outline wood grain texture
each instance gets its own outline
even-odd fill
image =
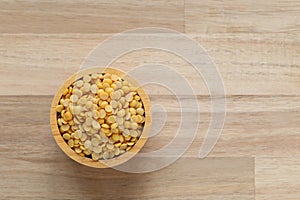
[[[200,160],[196,158],[183,158],[179,160],[174,164],[160,171],[144,174],[132,174],[124,173],[111,169],[102,169],[101,171],[85,167],[74,162],[67,158],[59,152],[55,151],[47,154],[47,157],[36,160],[31,160],[27,157],[20,157],[10,158],[10,162],[4,167],[2,164],[0,174],[2,178],[10,181],[1,182],[0,185],[5,191],[0,193],[1,199],[72,199],[76,198],[87,199],[176,199],[195,199],[204,200],[208,199],[221,200],[254,200],[253,158],[230,158],[210,159]],[[10,169],[16,173],[9,173]],[[192,166],[187,168],[187,164]]]
[[[244,0],[235,0],[230,2],[213,0],[211,1],[203,1],[185,0],[186,32],[209,33],[296,33],[300,34],[300,24],[299,20],[300,14],[300,5],[299,1],[287,1],[277,0],[273,1],[269,0],[256,2]]]
[[[58,1],[47,1],[31,0],[29,1],[24,0],[20,1],[0,1],[0,33],[115,33],[135,28],[146,27],[159,27],[170,28],[184,33],[184,4],[183,0],[168,1],[166,0],[158,0],[150,2],[134,0],[134,1],[127,0],[99,1],[87,0],[72,1],[74,0]]]
[[[256,180],[256,199],[259,200],[270,199],[277,200],[284,199],[289,200],[293,200],[299,198],[300,194],[299,187],[300,189],[300,179],[299,181],[300,173],[300,157],[294,157],[272,158],[260,157],[256,158],[255,161],[256,168],[255,172]]]
[[[232,96],[227,98],[227,115],[225,124],[221,135],[217,143],[209,157],[251,157],[255,156],[282,157],[300,156],[300,137],[298,133],[300,132],[300,97],[282,97],[274,99],[274,97],[258,97]],[[49,116],[51,104],[53,96],[2,96],[0,99],[0,112],[4,117],[1,118],[1,126],[6,127],[10,127],[17,122],[18,126],[9,131],[3,130],[2,136],[4,141],[13,139],[17,141],[22,139],[19,136],[19,132],[26,127],[26,133],[29,139],[36,137],[36,126],[32,126],[33,124],[45,126],[39,132],[44,134],[48,134],[50,130],[50,121]],[[166,109],[167,120],[162,130],[157,133],[154,137],[149,138],[141,152],[150,152],[163,147],[169,143],[176,134],[180,126],[181,116],[178,102],[174,96],[164,96],[149,96],[152,104],[159,104]],[[196,138],[191,146],[183,156],[186,157],[198,157],[199,150],[204,138],[211,119],[210,98],[206,96],[198,97],[198,101],[200,108],[200,120]],[[190,113],[195,112],[194,108],[189,106],[191,101],[189,97],[182,97],[183,109]],[[158,111],[153,114],[153,123],[159,123],[163,118],[161,112]],[[188,119],[192,125],[198,123],[197,119],[189,118]],[[185,127],[187,133],[191,132],[191,127]],[[184,142],[176,144],[175,148],[185,144]],[[267,104],[272,101],[268,107],[263,105]],[[9,147],[3,145],[4,146],[8,152]],[[41,144],[37,147],[42,148]],[[42,144],[46,143],[46,139]]]
[[[299,95],[297,90],[300,80],[300,61],[299,57],[300,49],[300,39],[292,35],[285,37],[277,36],[271,37],[263,35],[245,35],[242,37],[236,37],[233,35],[217,35],[200,37],[195,35],[189,35],[205,48],[211,56],[217,67],[223,80],[226,93],[230,95]],[[56,35],[0,35],[0,82],[0,95],[53,95],[67,78],[77,71],[88,53],[97,45],[104,40],[109,38],[112,35],[76,35],[72,34]],[[205,84],[205,79],[185,60],[173,54],[157,50],[142,50],[126,54],[113,63],[113,66],[126,71],[143,64],[163,64],[171,67],[181,75],[187,78],[197,95],[209,94]],[[163,94],[160,88],[152,88],[146,91],[150,94]],[[164,41],[168,35],[162,35],[158,40]],[[145,36],[136,36],[134,40],[143,39]],[[172,77],[164,77],[172,80]],[[209,76],[215,76],[215,73]],[[185,94],[184,90],[181,94]]]
[[[124,173],[111,169],[94,169],[78,164],[67,157],[54,142],[49,123],[49,114],[52,97],[46,96],[25,96],[19,97],[0,97],[0,114],[5,117],[0,118],[2,140],[6,142],[0,144],[0,178],[5,181],[0,182],[0,199],[72,199],[76,198],[93,199],[163,199],[183,199],[250,200],[254,200],[254,158],[248,157],[232,158],[228,157],[218,158],[207,158],[203,160],[196,157],[183,157],[170,166],[157,172],[142,174],[132,174]],[[156,159],[165,159],[161,157]]]
[[[245,0],[224,1],[168,0],[144,1],[104,1],[84,0],[48,1],[26,0],[16,1],[0,0],[0,139],[0,199],[143,199],[147,199],[254,200],[299,199],[300,111],[300,20],[300,1],[282,0],[253,2]],[[80,165],[65,156],[56,144],[51,134],[49,115],[52,97],[67,78],[77,71],[88,54],[94,47],[114,34],[128,29],[147,27],[169,28],[185,33],[201,45],[209,54],[218,67],[226,91],[227,115],[222,134],[214,148],[207,158],[203,160],[198,159],[199,149],[205,137],[212,115],[212,107],[208,89],[203,78],[183,59],[170,53],[156,50],[144,50],[128,53],[113,63],[114,67],[126,71],[140,65],[152,63],[167,65],[188,79],[195,92],[200,108],[200,119],[196,138],[190,147],[180,159],[168,167],[156,172],[143,174],[129,174],[110,169],[98,170]],[[154,137],[149,138],[142,151],[149,152],[160,148],[169,143],[174,136],[180,121],[179,105],[175,97],[165,88],[155,85],[147,85],[144,90],[149,94],[152,104],[159,104],[165,107],[166,113],[156,112],[152,123],[157,123],[163,120],[163,114],[167,114],[167,121],[163,129]],[[186,112],[191,114],[196,112],[191,105],[192,97],[185,91],[181,91],[178,96]],[[163,42],[172,36],[165,34],[159,34],[158,42]],[[131,42],[138,40],[143,41],[146,35],[136,34]],[[198,122],[195,118],[189,117],[191,125]],[[186,133],[190,133],[191,127],[185,127]],[[178,45],[183,41],[177,40]]]

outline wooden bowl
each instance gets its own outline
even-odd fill
[[[151,124],[150,107],[150,100],[148,96],[143,89],[135,80],[127,75],[123,72],[119,70],[111,68],[106,68],[98,67],[96,68],[91,68],[80,71],[70,77],[60,88],[54,97],[51,107],[50,116],[50,122],[53,135],[56,142],[63,152],[72,159],[81,164],[92,167],[99,168],[106,168],[116,166],[121,164],[127,161],[140,151],[146,142]],[[104,160],[94,161],[90,158],[86,157],[82,157],[76,153],[73,149],[70,148],[63,138],[58,128],[56,108],[60,100],[65,89],[69,87],[73,82],[81,78],[87,74],[91,74],[94,73],[108,73],[117,75],[130,83],[137,88],[137,92],[141,98],[144,107],[145,113],[145,121],[142,133],[140,137],[132,149],[117,157],[110,159]]]

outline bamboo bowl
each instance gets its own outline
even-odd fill
[[[135,80],[127,75],[123,72],[119,70],[111,68],[104,68],[99,67],[95,68],[91,68],[80,71],[74,74],[68,79],[63,84],[55,95],[52,102],[50,113],[50,122],[53,136],[56,142],[63,152],[69,157],[75,161],[79,163],[90,167],[99,168],[104,168],[113,167],[121,164],[127,161],[139,152],[142,148],[146,142],[151,124],[150,107],[150,101],[148,96],[143,89]],[[83,157],[79,155],[72,149],[68,145],[63,138],[58,128],[56,107],[58,104],[66,88],[67,88],[75,81],[81,78],[85,75],[93,73],[107,73],[114,74],[120,77],[129,82],[134,86],[137,87],[137,92],[139,95],[143,104],[145,112],[145,120],[143,130],[139,138],[134,146],[130,150],[119,156],[110,159],[104,160],[95,161],[87,157]]]

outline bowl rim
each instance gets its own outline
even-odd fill
[[[90,167],[99,168],[107,168],[116,166],[121,164],[127,161],[137,154],[143,147],[147,140],[151,125],[151,111],[150,100],[148,96],[140,85],[134,79],[124,72],[118,69],[107,67],[93,67],[85,69],[79,71],[70,76],[61,86],[55,95],[52,101],[50,112],[50,123],[53,136],[57,144],[64,153],[73,160],[79,163]],[[111,159],[95,161],[89,158],[78,155],[75,151],[70,148],[63,138],[58,128],[56,107],[60,100],[65,89],[69,87],[73,82],[81,78],[87,74],[91,74],[94,73],[107,73],[114,74],[122,78],[130,83],[137,88],[137,92],[141,98],[144,107],[145,113],[145,122],[142,133],[140,137],[137,141],[135,145],[127,152],[117,157]]]

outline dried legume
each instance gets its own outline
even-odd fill
[[[59,103],[56,107],[58,128],[63,138],[66,142],[78,155],[90,158],[96,161],[102,159],[110,159],[119,156],[132,149],[141,135],[145,120],[145,111],[140,97],[135,88],[128,82],[116,75],[107,73],[103,74],[99,73],[84,75],[84,76],[77,80],[64,91]]]

